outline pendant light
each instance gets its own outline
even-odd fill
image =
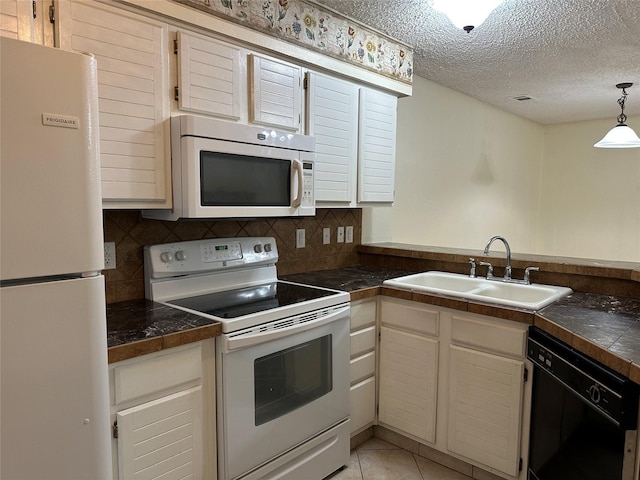
[[[502,0],[433,0],[432,4],[434,8],[447,15],[453,24],[457,27],[463,29],[468,33],[476,27],[482,24],[495,8],[502,3]]]
[[[622,90],[622,96],[617,100],[621,108],[621,113],[617,118],[618,124],[614,127],[598,142],[593,146],[600,148],[635,148],[640,147],[640,139],[632,129],[625,124],[627,117],[624,113],[625,104],[627,95],[626,89],[632,86],[632,83],[620,83],[615,86]]]

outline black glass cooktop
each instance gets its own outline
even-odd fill
[[[292,283],[278,281],[261,285],[173,300],[167,303],[221,318],[235,318],[276,308],[295,304],[337,294],[336,292]]]

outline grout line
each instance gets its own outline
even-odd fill
[[[358,450],[356,449],[355,451],[358,462],[358,467],[360,472],[360,476],[362,480],[366,480],[364,477],[364,473],[362,470],[361,460],[360,459]]]
[[[419,474],[422,479],[422,480],[426,480],[419,466],[416,458],[416,454],[410,452],[414,461],[414,463]]]

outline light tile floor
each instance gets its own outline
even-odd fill
[[[380,439],[374,437],[369,440],[351,452],[351,459],[349,467],[329,477],[325,480],[472,480],[471,478],[422,457],[413,454]]]

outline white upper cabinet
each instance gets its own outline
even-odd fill
[[[316,160],[314,165],[316,181],[316,200],[320,205],[330,207],[354,207],[392,203],[394,198],[397,101],[396,96],[322,74],[310,73],[307,88],[307,132],[316,138]]]
[[[308,77],[307,96],[308,134],[316,138],[316,152],[314,169],[315,183],[315,197],[317,202],[342,202],[353,203],[356,199],[355,177],[357,173],[358,131],[358,85],[318,73],[310,73]]]
[[[251,123],[285,129],[295,132],[300,132],[301,128],[302,96],[302,71],[301,67],[266,57],[250,54],[248,63],[250,88],[249,119]]]
[[[356,193],[355,182],[351,181],[357,173],[358,103],[358,85],[321,74],[312,73],[309,75],[307,112],[309,119],[308,133],[316,138],[316,156],[315,175],[316,201],[341,202],[354,202]]]
[[[359,151],[358,166],[358,203],[389,203],[394,201],[394,189],[397,117],[397,96],[366,88],[360,88],[360,97]]]
[[[33,25],[32,5],[30,1],[18,0],[0,0],[0,35],[8,37],[28,41],[32,41]]]
[[[212,115],[233,120],[240,120],[242,112],[242,95],[246,90],[246,76],[241,78],[242,72],[246,71],[246,65],[242,68],[244,57],[242,51],[238,48],[194,33],[179,31],[177,35],[178,75],[178,109]]]
[[[4,36],[20,40],[52,46],[53,44],[53,31],[51,23],[49,21],[49,4],[42,0],[0,0],[0,36]]]
[[[60,48],[93,53],[97,59],[98,69],[99,114],[102,190],[104,206],[108,208],[169,208],[171,204],[170,183],[170,166],[166,154],[168,147],[169,94],[167,84],[168,42],[166,25],[143,16],[95,2],[77,1],[62,1],[58,3],[57,24]]]

